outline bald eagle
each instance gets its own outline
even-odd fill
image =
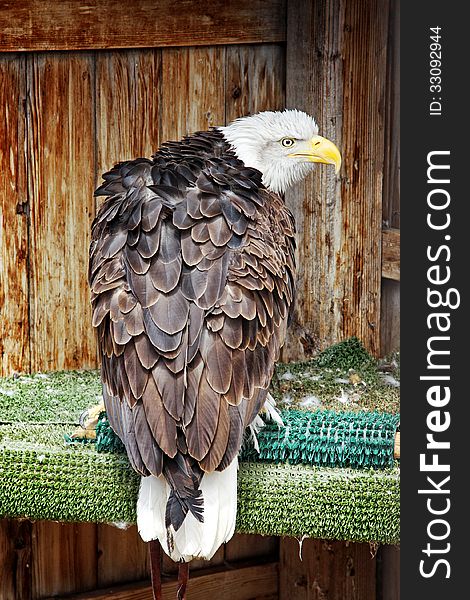
[[[294,109],[281,112],[264,112],[235,120],[230,125],[192,134],[177,142],[165,142],[153,156],[120,163],[103,175],[104,182],[94,194],[106,197],[93,223],[89,267],[93,320],[99,343],[104,400],[110,424],[125,445],[131,465],[142,476],[137,507],[138,528],[144,541],[158,540],[172,560],[186,562],[196,557],[211,558],[220,546],[233,536],[236,515],[237,458],[245,428],[253,422],[266,400],[269,383],[285,337],[288,317],[294,294],[294,221],[281,196],[287,188],[307,176],[315,163],[334,164],[338,172],[341,160],[337,146],[319,135],[314,118]]]

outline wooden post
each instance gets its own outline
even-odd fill
[[[298,264],[297,303],[292,332],[284,354],[284,359],[297,359],[310,356],[320,348],[353,335],[359,337],[369,351],[378,356],[380,349],[380,294],[381,272],[382,184],[384,156],[384,110],[388,16],[388,0],[359,0],[352,2],[345,0],[292,0],[288,3],[286,87],[287,106],[301,109],[314,115],[319,125],[320,133],[335,142],[342,152],[343,164],[340,177],[335,177],[333,170],[319,164],[312,176],[287,195],[287,201],[296,218],[298,233]]]

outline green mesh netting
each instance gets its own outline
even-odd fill
[[[375,412],[343,413],[319,410],[314,412],[294,410],[280,412],[285,427],[280,427],[273,421],[267,422],[257,434],[258,450],[252,437],[247,438],[240,455],[241,460],[256,462],[287,462],[291,464],[306,464],[320,466],[382,469],[393,465],[395,433],[399,424],[399,415]],[[96,448],[99,452],[124,451],[124,447],[109,425],[105,413],[101,413],[97,427]]]
[[[251,438],[245,445],[242,452],[242,459],[266,462],[288,462],[292,464],[307,464],[332,467],[373,468],[377,469],[393,466],[395,432],[399,423],[399,415],[374,412],[360,412],[310,411],[289,410],[280,412],[285,426],[280,427],[272,421],[267,423],[257,434],[259,453]]]

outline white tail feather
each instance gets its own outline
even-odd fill
[[[176,533],[171,526],[168,532],[165,523],[166,504],[170,493],[170,487],[163,477],[142,477],[137,506],[137,523],[140,535],[144,541],[158,539],[164,551],[175,561],[189,561],[195,558],[203,558],[209,560],[223,543],[227,542],[233,535],[235,527],[237,503],[237,475],[238,459],[236,459],[222,472],[205,473],[200,484],[204,502],[204,523],[199,522],[191,513],[187,514],[182,525]]]

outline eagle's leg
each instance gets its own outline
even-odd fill
[[[189,577],[189,562],[184,562],[179,564],[178,571],[178,581],[177,600],[186,600],[186,589]]]
[[[153,600],[162,600],[161,570],[161,548],[160,544],[158,540],[151,540],[149,543],[150,563],[151,579],[153,595]]]

